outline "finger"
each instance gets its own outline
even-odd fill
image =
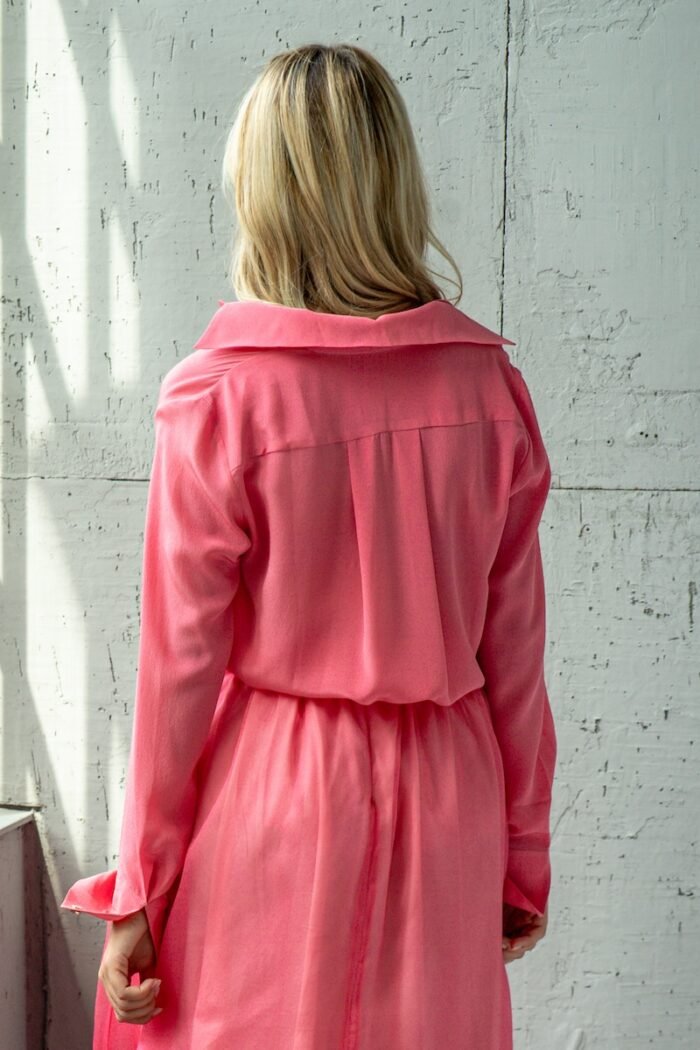
[[[144,997],[152,993],[157,993],[160,987],[160,980],[156,978],[150,978],[137,985],[130,985],[123,989],[121,996],[125,1001],[132,1001],[137,1004],[142,1003]]]
[[[137,993],[141,992],[141,986],[133,986],[126,990],[124,994],[119,997],[114,1005],[122,1011],[130,1016],[144,1009],[152,1009],[156,1004],[156,999],[159,989],[159,982],[151,985],[139,996],[132,994],[127,996],[126,992]]]
[[[114,1009],[126,1012],[152,1005],[155,998],[160,988],[160,980],[151,979],[139,985],[131,985],[126,982],[126,978],[119,970],[107,965],[102,979],[109,1001]]]
[[[534,946],[534,942],[532,943],[522,938],[518,939],[512,938],[513,939],[503,941],[503,952],[511,958],[519,958]]]
[[[125,957],[118,955],[108,960],[104,960],[98,975],[103,984],[106,993],[113,1006],[117,1006],[120,995],[128,985],[129,981],[127,972],[128,968],[128,961]]]
[[[526,935],[509,938],[511,949],[518,950],[521,948],[528,949],[535,946],[535,945],[540,939],[540,935],[533,932]]]
[[[157,1008],[154,1004],[143,1007],[137,1011],[126,1013],[122,1012],[123,1018],[123,1023],[138,1024],[143,1024],[150,1020],[155,1015],[156,1009],[162,1012],[161,1008]]]
[[[522,951],[515,951],[509,948],[505,949],[504,948],[503,957],[506,963],[512,963],[516,959],[522,959],[524,954],[526,953],[524,948]]]
[[[115,1012],[123,1018],[131,1020],[141,1015],[145,1012],[152,1012],[157,1005],[157,992],[154,988],[144,998],[138,1001],[119,998],[113,1005]]]
[[[118,1010],[121,1014],[130,1019],[146,1011],[150,1011],[154,1009],[157,1004],[155,995],[145,1000],[137,1003],[120,1000],[115,1004],[115,1010]]]
[[[114,1010],[116,1019],[121,1023],[126,1024],[136,1024],[141,1025],[146,1023],[158,1014],[162,1012],[162,1008],[144,1008],[135,1013],[126,1013],[121,1010]]]
[[[531,944],[518,944],[504,950],[513,958],[520,958],[535,946]]]

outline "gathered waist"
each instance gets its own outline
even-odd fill
[[[486,698],[484,685],[479,685],[455,697],[415,699],[404,699],[400,697],[384,696],[361,697],[300,693],[296,693],[265,687],[244,681],[238,676],[232,674],[231,691],[233,696],[248,695],[254,692],[281,701],[307,701],[315,703],[327,703],[354,704],[360,707],[388,706],[414,706],[420,704],[433,704],[440,707],[451,707],[458,703],[463,703]]]

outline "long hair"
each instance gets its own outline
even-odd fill
[[[273,55],[244,95],[227,138],[223,162],[223,193],[237,217],[227,275],[239,300],[253,299],[329,313],[377,316],[445,298],[424,258],[428,243],[454,268],[460,301],[463,281],[454,260],[435,235],[430,224],[430,208],[421,165],[405,104],[389,74],[371,54],[357,46],[309,44]]]

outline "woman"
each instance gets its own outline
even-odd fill
[[[155,414],[155,446],[146,517],[139,668],[119,867],[75,882],[61,905],[108,919],[95,1014],[94,1048],[195,1050],[511,1050],[513,1034],[505,963],[522,957],[545,933],[550,878],[548,821],[557,743],[543,674],[545,609],[538,525],[550,486],[550,467],[527,386],[502,344],[513,344],[463,313],[442,295],[423,259],[428,242],[453,261],[431,231],[422,173],[404,104],[390,76],[372,56],[358,47],[309,45],[274,56],[245,96],[227,144],[223,173],[239,218],[231,275],[238,302],[221,302],[194,351],[165,375]]]

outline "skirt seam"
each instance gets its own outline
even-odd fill
[[[376,804],[371,800],[371,823],[364,877],[359,895],[357,910],[352,929],[352,936],[354,947],[351,953],[352,964],[350,970],[345,1026],[341,1046],[342,1050],[357,1050],[357,1043],[359,1032],[359,1002],[361,990],[361,980],[365,962],[371,907],[371,893],[374,877],[378,837],[377,828],[378,822]]]

